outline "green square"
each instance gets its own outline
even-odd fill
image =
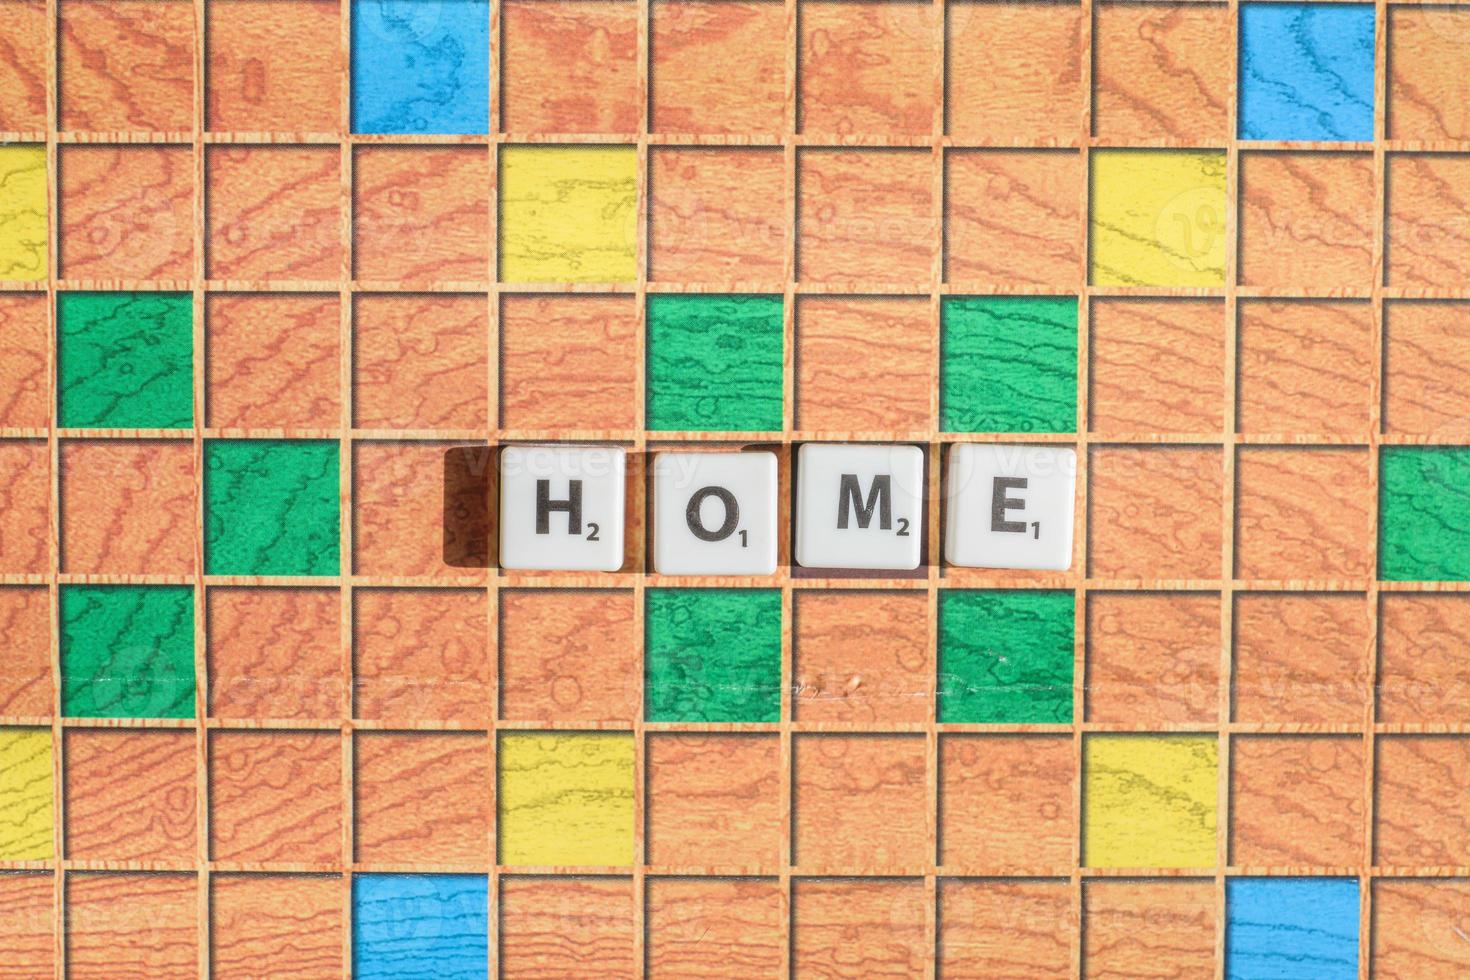
[[[1470,448],[1452,448],[1399,446],[1382,448],[1380,457],[1379,578],[1390,581],[1470,581]]]
[[[184,293],[134,292],[109,293],[63,292],[57,296],[58,337],[59,425],[77,428],[188,428],[193,425],[193,316],[191,295]]]
[[[193,588],[186,586],[62,586],[59,599],[61,632],[62,713],[70,717],[103,718],[194,718],[195,712],[194,630],[195,626]]]
[[[1073,297],[989,297],[945,298],[942,308],[941,413],[944,432],[1064,433],[1076,431],[1077,379],[1077,300]]]
[[[781,592],[774,589],[649,589],[646,594],[646,719],[663,722],[779,722],[781,694]]]
[[[774,295],[714,295],[662,294],[647,298],[647,426],[652,431],[777,431],[783,429],[783,299]]]
[[[1074,594],[1068,591],[1010,590],[947,590],[941,593],[939,612],[939,721],[965,723],[1045,723],[1070,724],[1073,720],[1074,632]]]
[[[336,441],[277,440],[211,440],[205,444],[205,573],[213,575],[338,575],[339,569],[340,520],[339,509],[339,447]]]

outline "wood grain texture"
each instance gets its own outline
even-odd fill
[[[1429,980],[1470,970],[1470,944],[1463,937],[1470,933],[1470,882],[1464,879],[1434,880],[1380,879],[1373,882],[1373,976],[1403,980]]]
[[[1362,738],[1242,736],[1231,740],[1230,837],[1230,864],[1260,867],[1301,866],[1355,866],[1365,863],[1363,790],[1365,752]]]
[[[565,0],[553,4],[536,0],[508,0],[501,5],[501,106],[503,130],[526,133],[627,133],[639,129],[638,7],[632,0]]]
[[[68,976],[82,980],[195,980],[198,976],[199,909],[198,886],[193,874],[124,874],[73,872],[67,875],[65,939]]]
[[[1090,867],[1125,868],[1133,867],[1210,868],[1216,865],[1218,740],[1213,734],[1164,735],[1092,734],[1083,742],[1083,865]]]
[[[940,739],[939,780],[940,864],[961,869],[996,869],[1048,873],[1069,869],[1078,829],[1074,790],[1078,777],[1071,738],[1051,736],[992,736],[946,735]]]
[[[520,732],[500,734],[498,750],[498,846],[500,863],[516,865],[630,865],[634,859],[635,740],[626,733],[558,733]]]
[[[47,728],[0,728],[0,858],[17,861],[50,860],[54,854],[53,736]]]
[[[59,597],[61,692],[61,714],[74,718],[153,718],[192,719],[196,712],[195,617],[194,592],[191,586],[146,585],[63,585]]]
[[[340,598],[336,589],[258,588],[210,588],[206,594],[210,714],[221,718],[342,718],[347,710],[341,675]]]
[[[769,871],[781,864],[782,822],[780,741],[772,735],[721,735],[653,733],[649,735],[645,762],[648,863],[691,867],[737,867]]]
[[[47,277],[50,266],[48,212],[49,189],[48,166],[45,148],[39,145],[23,144],[0,147],[0,279],[39,282]]]
[[[339,973],[342,969],[343,916],[340,878],[333,876],[283,875],[215,875],[210,878],[210,946],[211,976],[217,980],[254,980],[263,974],[286,980],[312,980]]]
[[[938,893],[938,975],[949,980],[1062,980],[1072,976],[1070,963],[1079,921],[1069,885],[1062,881],[989,880],[941,878]]]
[[[359,441],[353,445],[353,502],[354,536],[353,561],[357,574],[397,576],[446,576],[464,574],[444,561],[443,534],[443,454],[449,444],[429,442],[386,442]]]
[[[206,20],[207,125],[211,130],[336,132],[342,129],[338,85],[343,67],[340,39],[340,13],[338,0],[225,0],[208,4]]]
[[[335,147],[233,146],[209,148],[206,153],[207,275],[212,278],[247,279],[338,280],[341,263],[340,220],[340,155]]]
[[[949,6],[946,24],[946,83],[948,132],[959,139],[994,141],[1001,137],[1020,145],[1076,145],[1082,104],[1082,11],[1068,4],[959,2]]]
[[[68,146],[58,154],[60,261],[62,275],[72,278],[125,279],[189,278],[192,270],[194,180],[191,151],[186,147],[97,145],[93,146]],[[83,6],[103,6],[87,2]]]
[[[654,980],[698,980],[709,978],[737,980],[753,976],[777,975],[781,968],[787,917],[786,894],[775,879],[687,878],[651,878],[646,883],[647,913],[646,975]]]
[[[1157,150],[1102,149],[1090,153],[1089,280],[1093,285],[1117,286],[1224,287],[1226,267],[1227,161],[1225,153],[1209,150]]]
[[[1081,190],[1085,174],[1080,155],[1071,152],[950,150],[945,157],[945,277],[950,281],[1070,288],[1075,287],[1081,244]],[[988,9],[989,5],[976,4],[974,9]]]
[[[1396,736],[1377,739],[1374,864],[1408,867],[1463,866],[1470,863],[1470,740],[1455,737],[1429,736]]]
[[[878,282],[923,282],[929,280],[936,243],[931,152],[926,150],[894,149],[803,149],[797,156],[797,276],[800,281],[850,284]]]
[[[490,212],[486,204],[491,188],[491,155],[482,147],[421,147],[368,146],[356,148],[353,163],[353,257],[355,278],[368,280],[481,281],[488,275],[490,245]]]
[[[509,720],[566,721],[629,721],[639,713],[639,662],[641,641],[634,631],[635,604],[632,590],[501,590],[500,595],[500,717]]]
[[[1385,253],[1387,283],[1391,286],[1454,287],[1470,274],[1470,194],[1464,190],[1470,181],[1470,155],[1452,154],[1441,155],[1395,154],[1387,158],[1387,215]]]
[[[1466,699],[1470,697],[1470,664],[1462,653],[1470,628],[1470,596],[1392,593],[1381,596],[1379,608],[1379,655],[1377,669],[1377,719],[1383,723],[1455,724],[1464,720]]]
[[[342,849],[342,744],[338,732],[214,731],[209,739],[209,826],[211,859],[220,861],[338,863]]]
[[[407,724],[431,719],[483,726],[493,714],[487,597],[479,590],[363,589],[353,591],[355,716]]]
[[[1086,713],[1087,721],[1119,723],[1214,723],[1218,720],[1221,608],[1218,593],[1123,593],[1091,592],[1087,598]]]
[[[785,224],[787,187],[784,155],[779,149],[651,147],[649,161],[650,280],[677,282],[779,282],[783,279],[787,236]]]
[[[659,132],[700,133],[784,132],[787,128],[785,10],[782,4],[768,0],[652,0],[650,38],[651,128]],[[740,58],[725,57],[729,51],[740,51]]]
[[[1211,300],[1160,300],[1096,299],[1091,308],[1091,353],[1090,402],[1092,432],[1109,435],[1139,432],[1219,432],[1225,406],[1225,376],[1227,322],[1223,303]]]
[[[47,401],[49,329],[45,296],[40,295],[12,293],[0,295],[0,426],[27,427],[45,427],[50,421],[50,406]]]
[[[791,949],[792,975],[800,980],[857,980],[870,977],[922,978],[925,964],[934,954],[925,937],[924,906],[927,897],[921,879],[804,879],[792,881],[793,919]]]
[[[194,42],[197,35],[193,5],[187,0],[76,0],[60,4],[57,31],[60,126],[67,130],[180,131],[192,128]]]
[[[45,588],[0,587],[0,636],[6,637],[6,656],[0,663],[0,714],[15,716],[39,716],[52,713],[54,690],[50,667],[51,635],[48,592]]]
[[[638,154],[632,145],[503,146],[500,151],[498,176],[500,281],[511,283],[574,282],[630,283],[638,278]]]
[[[1201,977],[1213,974],[1218,904],[1213,881],[1127,880],[1088,882],[1083,885],[1083,957],[1089,980],[1135,980],[1142,977]]]
[[[928,302],[915,298],[821,297],[799,297],[796,314],[796,427],[805,430],[871,431],[904,430],[928,431],[934,425],[930,407],[937,344]],[[853,399],[854,391],[865,394],[861,401]]]
[[[205,574],[335,576],[341,571],[341,502],[338,483],[341,444],[335,439],[212,439],[204,445]]]
[[[0,120],[8,130],[40,130],[46,128],[47,78],[46,64],[49,27],[44,0],[17,0],[6,7],[6,30],[0,37]]]
[[[1236,466],[1236,576],[1247,579],[1299,579],[1364,578],[1373,575],[1373,507],[1371,459],[1366,450],[1321,448],[1243,447],[1238,450]]]
[[[196,855],[196,753],[194,732],[162,730],[70,729],[64,735],[66,856],[72,859],[194,862]]]
[[[335,295],[277,294],[209,294],[205,300],[207,357],[206,412],[210,427],[334,427],[341,422],[339,387],[340,325],[339,297]]]
[[[638,976],[634,955],[634,915],[633,884],[631,878],[603,877],[534,877],[506,876],[500,884],[500,976],[510,980],[551,980],[574,976],[593,976],[614,980]]]
[[[1094,58],[1093,135],[1110,139],[1138,141],[1159,138],[1171,138],[1196,142],[1223,140],[1230,137],[1228,111],[1232,93],[1231,12],[1217,4],[1105,4],[1096,11],[1092,43]]]
[[[0,572],[35,573],[44,571],[49,560],[47,542],[51,508],[49,498],[50,465],[46,442],[38,440],[0,440]]]
[[[55,884],[51,873],[7,874],[0,877],[0,978],[7,980],[55,980],[54,910],[55,902]]]
[[[489,755],[484,734],[358,732],[354,746],[355,848],[358,861],[403,863],[482,862],[489,860]]]
[[[632,429],[636,420],[638,363],[635,343],[639,313],[635,299],[629,296],[563,295],[511,295],[501,298],[500,395],[501,425],[513,429]]]
[[[1218,449],[1178,447],[1093,447],[1089,463],[1089,567],[1092,575],[1107,578],[1218,579],[1225,464]]]
[[[1463,41],[1470,32],[1470,12],[1449,7],[1406,6],[1388,10],[1387,136],[1400,140],[1462,140],[1470,137],[1470,77],[1463,69],[1468,60]]]
[[[1364,594],[1246,592],[1235,595],[1234,683],[1231,692],[1236,720],[1256,724],[1360,725],[1368,704],[1367,652],[1373,644],[1372,614]]]
[[[68,572],[190,575],[195,571],[195,543],[199,535],[193,447],[182,440],[66,440],[60,445],[62,569]]]
[[[1385,314],[1384,427],[1390,433],[1436,437],[1443,439],[1463,438],[1470,433],[1470,422],[1465,421],[1470,410],[1470,342],[1463,329],[1470,303],[1386,303]]]
[[[846,136],[854,134],[925,135],[933,131],[935,62],[933,5],[919,0],[888,0],[879,3],[838,0],[808,0],[800,6],[798,52],[798,111],[802,133]]]
[[[793,595],[794,692],[792,710],[799,721],[838,721],[868,723],[923,722],[930,716],[934,683],[935,658],[927,642],[928,597],[918,592],[837,592],[801,590]]]
[[[359,296],[354,303],[354,415],[357,426],[369,428],[485,428],[487,424],[488,329],[489,311],[483,295],[399,295],[375,294]]]
[[[784,404],[785,306],[780,294],[701,295],[649,295],[645,320],[645,427],[650,430],[770,431],[782,428]]]
[[[1353,436],[1367,431],[1370,424],[1373,364],[1373,311],[1370,303],[1341,303],[1325,301],[1274,301],[1240,300],[1238,307],[1238,339],[1237,426],[1244,433],[1315,433]]]
[[[191,295],[180,292],[67,292],[56,295],[57,420],[61,426],[88,428],[160,428],[185,429],[194,424],[193,397],[193,315]]]
[[[1240,251],[1238,259],[1239,282],[1244,285],[1279,288],[1329,286],[1358,287],[1371,281],[1375,211],[1375,186],[1371,154],[1243,153],[1240,158]]]
[[[805,869],[838,868],[888,870],[925,865],[932,860],[927,843],[927,802],[924,739],[899,735],[803,735],[793,742],[793,860]]]

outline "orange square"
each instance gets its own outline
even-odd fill
[[[848,871],[861,868],[889,871],[925,866],[934,859],[928,848],[928,811],[924,738],[916,736],[892,735],[801,735],[793,741],[793,829],[794,860],[808,870],[823,869]]]
[[[638,380],[636,341],[640,327],[636,298],[625,296],[565,295],[504,295],[501,300],[501,426],[514,430],[599,429],[630,430],[637,424]]]
[[[941,879],[938,887],[939,955],[944,977],[1023,979],[1042,977],[1070,977],[1073,939],[1077,932],[1077,917],[1068,882]]]
[[[926,962],[933,962],[933,949],[926,937],[925,914],[928,893],[921,879],[797,879],[792,882],[793,919],[791,944],[792,972],[795,977],[847,978],[923,976]]]
[[[340,313],[338,295],[256,293],[206,295],[207,414],[212,427],[267,428],[335,428],[341,425],[339,362]]]
[[[521,721],[630,721],[639,712],[641,638],[634,630],[634,594],[627,590],[531,590],[509,589],[500,591],[500,712],[503,719]]]
[[[1263,447],[1242,447],[1238,450],[1236,473],[1236,576],[1243,579],[1317,579],[1373,577],[1373,493],[1370,455],[1363,449]]]
[[[214,731],[210,733],[209,757],[210,857],[217,861],[275,862],[337,864],[342,858],[342,740],[338,732]]]
[[[157,574],[187,575],[194,573],[198,506],[193,444],[184,440],[63,440],[60,444],[62,567],[68,573]]]
[[[1036,2],[1005,4],[966,0],[947,5],[947,96],[948,132],[958,140],[973,142],[1003,142],[1019,145],[1074,146],[1085,132],[1081,55],[1082,19],[1079,7],[1068,3]]]
[[[1453,724],[1463,721],[1465,698],[1470,689],[1470,660],[1463,655],[1470,642],[1470,595],[1385,593],[1380,595],[1379,620],[1380,627],[1377,675],[1377,719],[1382,723]]]
[[[1368,153],[1293,153],[1253,152],[1240,155],[1241,188],[1239,282],[1248,286],[1298,289],[1329,284],[1367,289],[1372,283],[1373,233],[1376,206],[1372,155]]]
[[[208,277],[215,279],[274,280],[337,280],[342,276],[340,154],[337,147],[215,146],[206,151]]]
[[[73,131],[191,131],[193,126],[194,5],[186,0],[65,0],[59,4],[59,22],[57,30],[60,129]]]
[[[1449,6],[1413,6],[1392,8],[1388,12],[1387,37],[1388,42],[1387,135],[1394,140],[1453,141],[1470,140],[1470,76],[1464,72],[1464,39],[1470,35],[1470,11]]]
[[[806,149],[798,153],[798,277],[806,283],[928,283],[932,276],[938,236],[935,232],[933,206],[934,155],[928,150],[898,149]]]
[[[147,977],[151,980],[197,980],[199,969],[198,884],[195,875],[167,873],[94,873],[74,871],[67,873],[65,935],[67,976],[84,980],[116,980],[120,977]]]
[[[60,242],[59,246],[62,274],[71,279],[186,279],[192,276],[194,185],[192,152],[188,147],[85,145],[71,145],[60,148],[58,161]],[[96,0],[85,0],[84,6],[92,6]]]
[[[1218,905],[1215,884],[1212,880],[1123,880],[1085,881],[1083,888],[1083,958],[1089,977],[1201,977],[1214,975]]]
[[[355,717],[401,723],[447,721],[485,727],[492,714],[487,597],[483,590],[395,589],[361,589],[354,592]]]
[[[1096,299],[1091,306],[1091,382],[1090,409],[1092,432],[1108,435],[1148,432],[1220,432],[1226,407],[1225,376],[1227,324],[1224,303],[1214,300],[1150,299]]]
[[[0,60],[0,119],[6,120],[6,128],[19,131],[44,130],[47,126],[46,70],[48,25],[45,0],[12,0],[6,7],[6,38],[3,43],[5,54]]]
[[[1432,978],[1445,975],[1447,968],[1455,975],[1470,972],[1470,946],[1462,938],[1470,932],[1470,883],[1463,879],[1412,880],[1378,878],[1372,882],[1372,946],[1371,977]]]
[[[1132,140],[1167,138],[1193,142],[1225,139],[1230,136],[1228,111],[1233,95],[1233,14],[1223,5],[1190,3],[1101,4],[1096,8],[1093,39],[1094,75],[1093,135],[1107,139]]]
[[[354,159],[354,275],[361,280],[484,281],[493,277],[490,264],[490,155],[484,147],[423,147],[373,146],[356,148]]]
[[[935,80],[938,70],[933,5],[923,0],[806,0],[800,4],[799,81],[799,116],[802,133],[838,136],[865,135],[927,135],[935,131]]]
[[[484,733],[358,732],[355,742],[355,848],[357,861],[401,864],[465,862],[486,862],[489,858],[489,817],[490,745]]]
[[[67,858],[76,860],[151,861],[196,862],[196,748],[194,732],[181,730],[68,729],[64,734],[65,768],[65,841]]]
[[[634,952],[635,909],[632,879],[619,877],[561,876],[555,877],[505,876],[500,883],[500,975],[507,977],[533,976],[566,977],[593,973],[601,979],[632,978],[638,975]]]
[[[778,881],[768,879],[692,878],[648,878],[647,883],[647,946],[648,976],[719,978],[742,980],[754,976],[775,976],[781,974],[787,929],[786,898]]]
[[[49,326],[46,296],[42,293],[0,293],[0,394],[0,426],[23,428],[42,428],[50,423],[50,406],[48,402],[48,370]]]
[[[782,819],[780,739],[774,735],[650,733],[646,744],[648,863],[671,866],[716,867],[772,872],[781,864]]]
[[[1089,574],[1102,578],[1213,580],[1221,578],[1222,521],[1225,474],[1223,455],[1218,447],[1110,446],[1092,448],[1089,461]]]
[[[259,132],[282,131],[335,133],[341,131],[340,88],[342,65],[341,21],[338,0],[226,0],[209,5],[206,20],[208,127],[211,131]]]
[[[931,718],[933,702],[934,659],[928,637],[929,598],[924,592],[840,591],[801,590],[794,593],[794,671],[793,710],[799,721],[922,723]]]
[[[356,574],[374,576],[459,576],[467,572],[446,563],[443,504],[446,442],[358,441],[354,443],[354,563]]]
[[[1237,736],[1231,740],[1230,839],[1230,865],[1254,867],[1311,866],[1355,866],[1364,863],[1364,747],[1361,737]]]
[[[48,872],[37,874],[7,874],[0,877],[0,957],[5,963],[20,966],[25,972],[14,973],[16,979],[53,977],[55,968],[54,914],[55,899],[53,874]]]
[[[0,636],[6,637],[6,656],[0,663],[0,716],[40,716],[54,714],[54,694],[50,663],[50,606],[47,588],[0,587]]]
[[[342,598],[336,589],[268,588],[211,588],[207,592],[207,628],[210,716],[237,719],[339,719],[345,714],[340,627]]]
[[[6,503],[0,510],[0,573],[41,573],[47,570],[49,561],[50,487],[50,464],[47,443],[41,440],[0,440],[0,499]]]
[[[1403,867],[1462,866],[1470,863],[1470,738],[1455,736],[1390,736],[1377,738],[1375,829],[1374,865]]]
[[[797,355],[796,428],[808,431],[927,431],[931,429],[937,329],[928,299],[913,297],[892,298],[799,296],[796,311]]]
[[[1365,302],[1239,300],[1238,307],[1238,428],[1246,433],[1361,435],[1369,430],[1374,363],[1372,306]]]
[[[786,169],[781,149],[658,147],[650,149],[650,278],[655,281],[772,283],[783,281],[786,255]]]
[[[1445,440],[1464,439],[1470,432],[1466,419],[1470,409],[1470,341],[1464,330],[1465,315],[1470,314],[1470,304],[1437,302],[1394,302],[1385,305],[1384,431],[1404,435],[1435,436]]]
[[[343,943],[342,884],[337,876],[216,874],[211,876],[211,976],[217,980],[254,980],[263,975],[279,977],[300,977],[341,972]]]
[[[1087,598],[1086,715],[1088,721],[1128,724],[1195,723],[1214,724],[1218,717],[1221,646],[1221,607],[1218,593],[1093,592]]]
[[[1458,288],[1470,274],[1470,203],[1457,194],[1446,193],[1446,188],[1465,187],[1470,181],[1470,154],[1389,154],[1387,156],[1387,217],[1385,259],[1388,285],[1398,287],[1420,286]]]
[[[1079,154],[1073,152],[962,150],[945,154],[946,281],[1077,289],[1085,273],[1082,261],[1081,205],[1084,171]]]
[[[633,133],[639,128],[638,7],[632,0],[562,0],[550,4],[534,0],[506,0],[502,5],[501,101],[502,130],[518,133]]]
[[[485,295],[400,294],[357,296],[354,306],[354,412],[358,428],[485,428],[488,415],[488,358],[489,308]]]
[[[1078,833],[1074,789],[1077,776],[1075,748],[1070,736],[1009,736],[943,735],[940,740],[939,787],[940,862],[950,868],[987,874],[998,872],[1048,874],[1070,873]]]
[[[1373,640],[1368,604],[1363,594],[1300,594],[1265,592],[1236,594],[1234,616],[1233,698],[1235,720],[1248,723],[1361,724],[1365,716],[1368,696],[1367,659]]]
[[[786,12],[782,3],[771,0],[652,0],[650,48],[651,127],[657,133],[703,133],[776,134],[786,132]],[[730,58],[729,52],[739,52],[739,58]]]

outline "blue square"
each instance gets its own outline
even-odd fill
[[[1372,4],[1256,3],[1241,5],[1239,135],[1241,139],[1305,141],[1372,141],[1374,133],[1375,8]]]
[[[355,133],[422,134],[487,134],[489,125],[489,0],[352,0],[352,125]]]
[[[359,980],[378,978],[402,980],[485,980],[488,975],[488,889],[486,876],[451,874],[360,874],[353,878],[353,976]]]
[[[1358,974],[1359,918],[1359,880],[1351,878],[1237,878],[1227,881],[1226,980],[1355,980]]]

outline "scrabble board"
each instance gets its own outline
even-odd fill
[[[1058,0],[0,0],[0,976],[21,978],[939,977],[1440,978],[1470,975],[1470,6],[1449,3]],[[507,567],[495,502],[506,449],[573,444],[624,451],[623,563],[612,572]],[[917,569],[809,568],[798,562],[799,455],[822,442],[914,447],[922,453]],[[660,452],[769,452],[776,462],[775,574],[669,575],[655,566],[653,476]],[[1065,569],[971,567],[946,560],[971,537],[944,491],[959,446],[1070,451],[1076,468]]]

